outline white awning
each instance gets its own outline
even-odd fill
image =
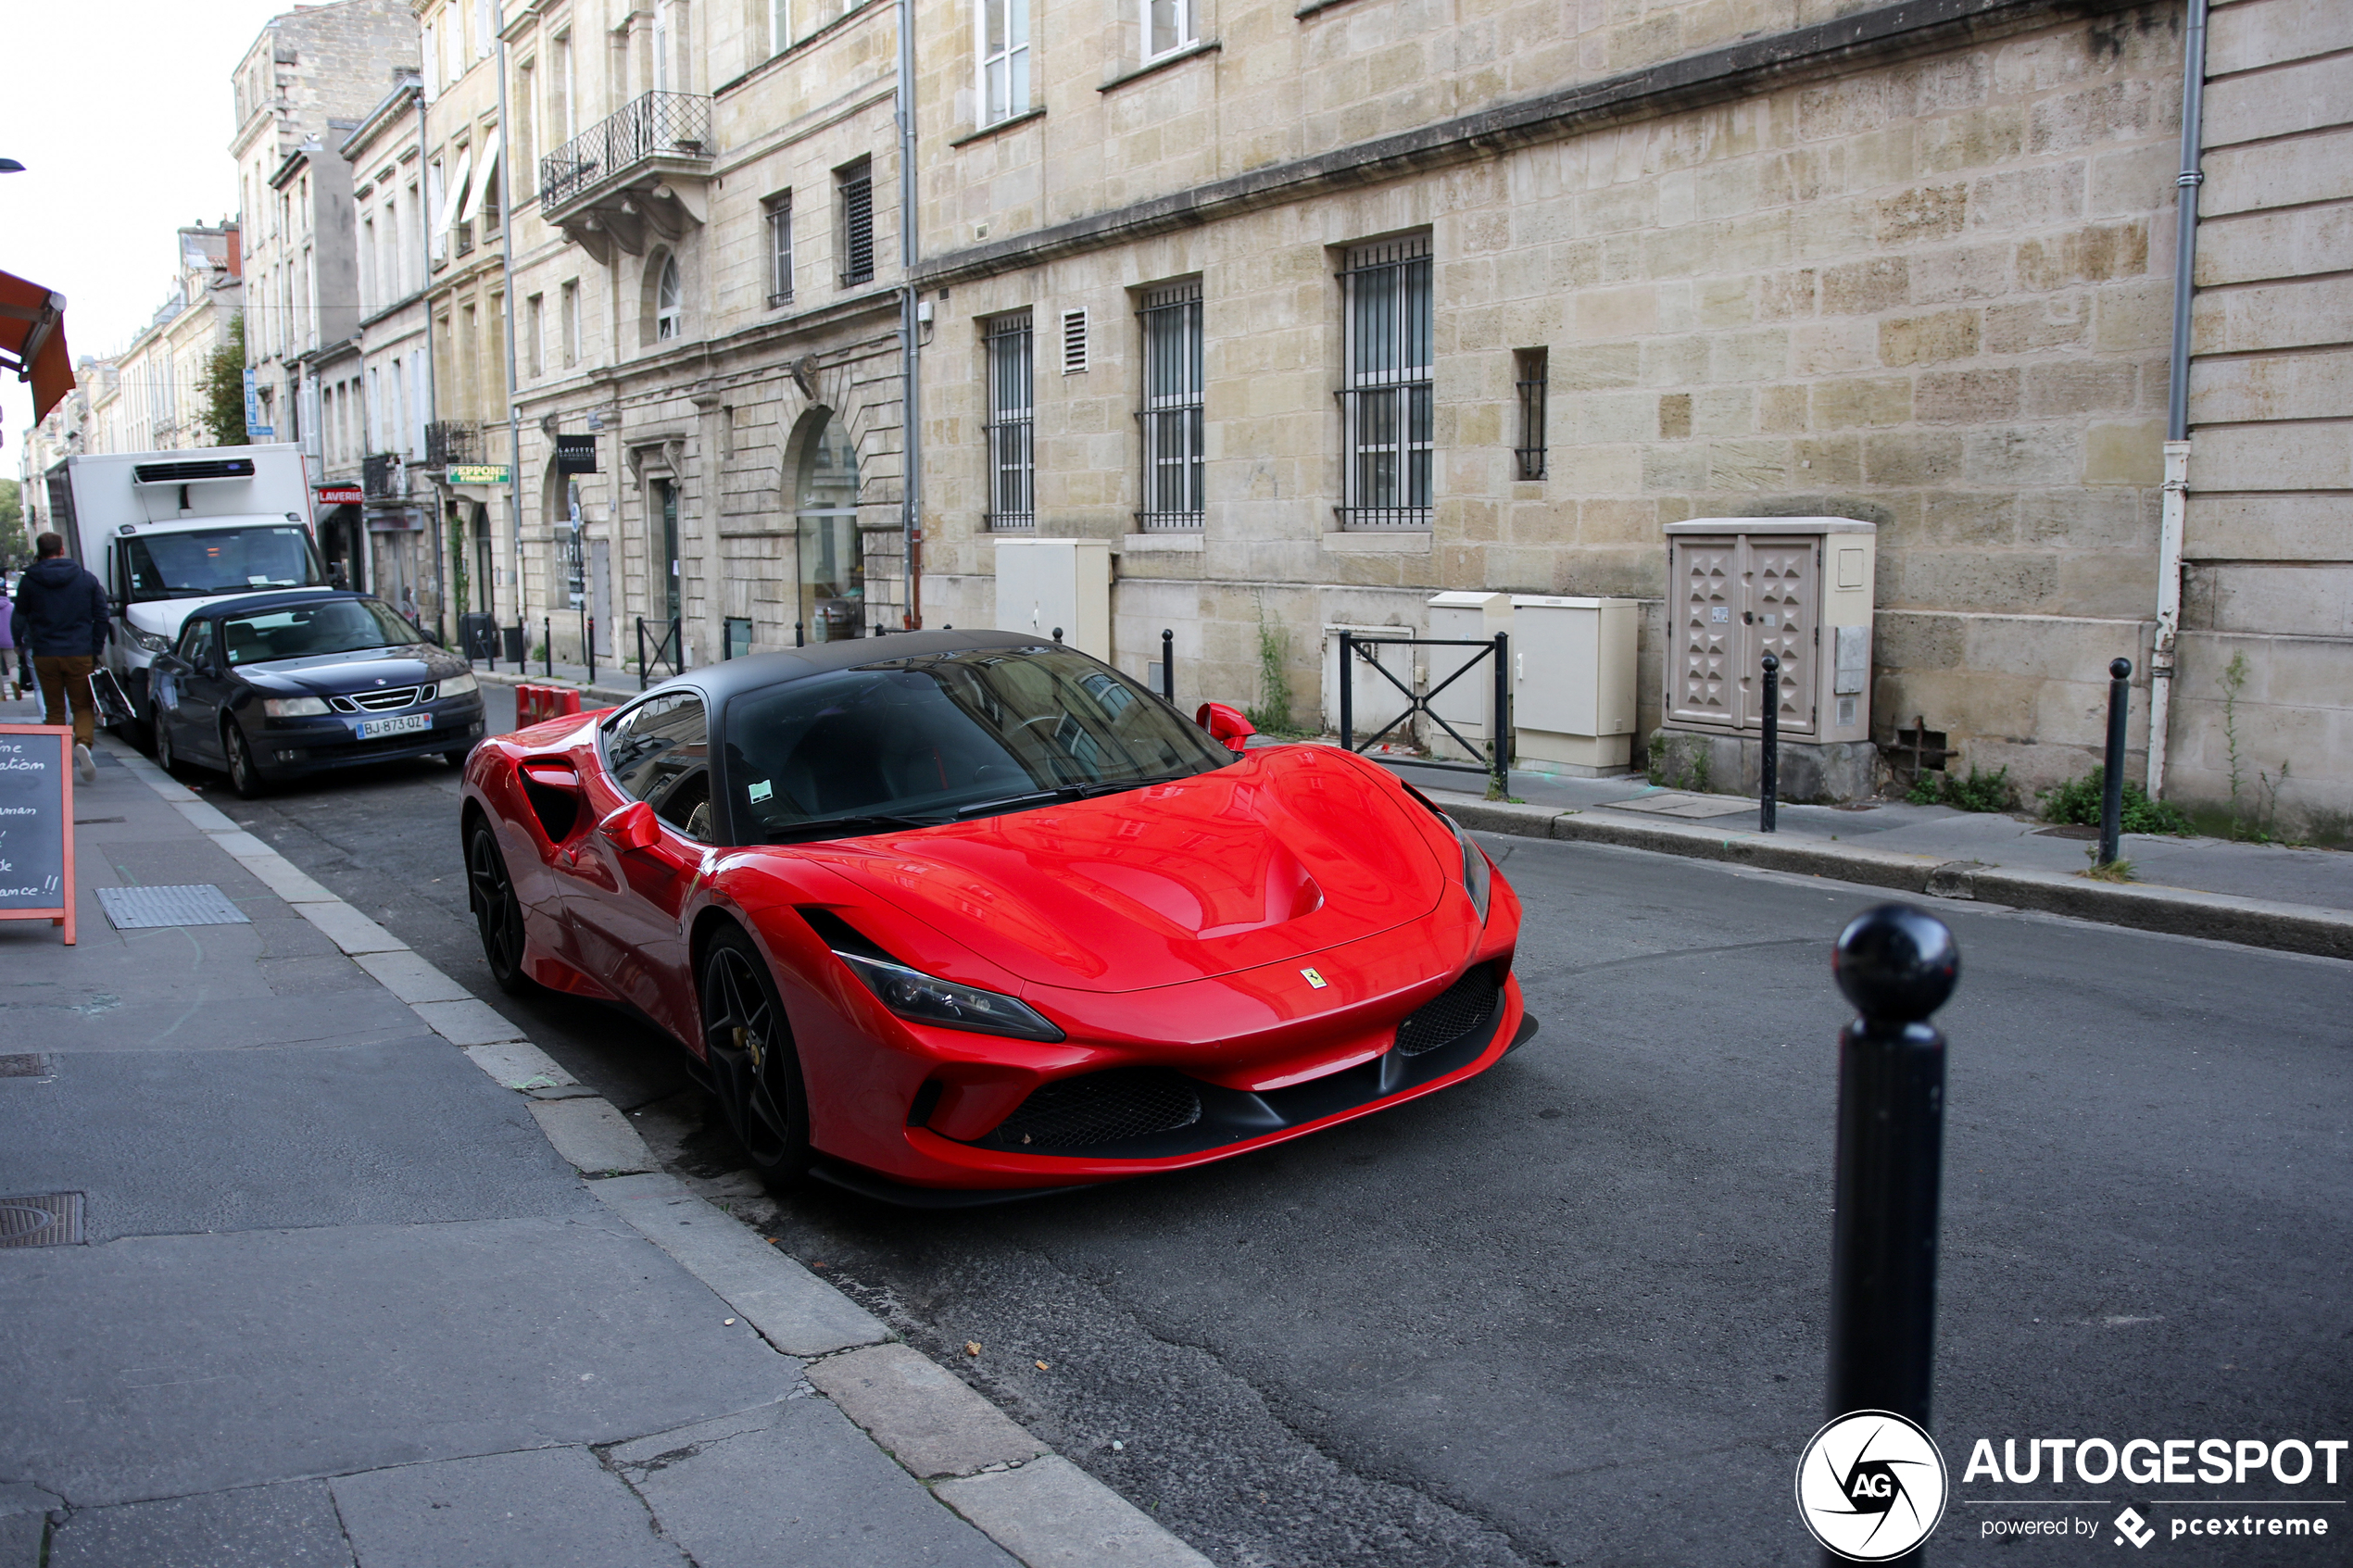
[[[434,221],[435,232],[445,232],[454,226],[468,194],[472,157],[471,151],[460,154],[452,182],[446,191],[442,207]]]
[[[459,220],[472,223],[480,217],[486,194],[497,171],[501,144],[499,135],[494,133],[486,139],[481,150],[481,168]]]

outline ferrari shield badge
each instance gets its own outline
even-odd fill
[[[1312,968],[1302,968],[1301,972],[1312,988],[1320,990],[1327,987],[1327,983],[1315,969]]]

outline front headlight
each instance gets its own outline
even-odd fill
[[[323,698],[312,696],[287,698],[265,698],[262,705],[266,716],[272,719],[282,719],[328,715],[332,711],[328,704]]]
[[[125,621],[121,624],[135,646],[151,655],[163,653],[171,646],[171,640],[168,637],[146,632],[136,627]]]
[[[976,1032],[1057,1043],[1066,1037],[1059,1028],[1017,998],[947,981],[894,962],[837,948],[834,953],[892,1011],[912,1021]]]
[[[1487,919],[1491,887],[1491,867],[1483,852],[1454,820],[1447,816],[1447,822],[1456,839],[1463,857],[1463,881],[1481,922]]]
[[[437,696],[448,697],[474,694],[478,689],[479,684],[475,675],[470,671],[445,679],[438,683]]]

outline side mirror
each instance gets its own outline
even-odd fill
[[[1249,720],[1239,710],[1227,705],[1211,702],[1202,704],[1196,713],[1195,723],[1233,752],[1244,751],[1247,737],[1257,733]]]
[[[619,849],[623,851],[643,850],[653,847],[660,840],[660,832],[654,812],[647,803],[638,801],[618,809],[599,822],[598,831]]]

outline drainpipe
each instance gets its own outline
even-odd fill
[[[906,624],[910,630],[923,626],[920,592],[922,483],[919,364],[919,290],[912,277],[918,257],[916,141],[913,92],[915,68],[912,0],[898,0],[896,9],[899,36],[896,118],[898,121],[901,243],[900,332],[902,353],[902,410],[904,465],[902,479],[902,552],[906,574]]]
[[[524,653],[528,654],[527,608],[524,589],[521,472],[518,358],[512,239],[518,214],[511,180],[505,177],[505,170],[512,165],[516,139],[508,104],[508,45],[504,36],[504,6],[494,6],[493,16],[498,37],[496,56],[500,137],[499,175],[502,186],[502,263],[510,441],[510,543],[515,579],[515,603],[519,625],[524,626]]]
[[[432,193],[425,170],[429,166],[430,142],[428,132],[429,96],[421,81],[417,102],[420,145],[419,188],[422,199],[418,219],[422,270],[421,295],[423,304],[423,426],[429,427],[438,420],[434,360]],[[444,545],[444,484],[434,484],[430,540],[434,558],[437,633],[446,633],[445,620],[448,611],[447,558]]]
[[[2167,760],[2171,698],[2177,664],[2189,449],[2187,402],[2195,253],[2201,170],[2203,81],[2205,72],[2208,0],[2187,0],[2180,171],[2177,178],[2177,229],[2174,307],[2169,371],[2169,399],[2160,532],[2156,632],[2150,671],[2150,709],[2145,789],[2152,798],[2161,797]]]

